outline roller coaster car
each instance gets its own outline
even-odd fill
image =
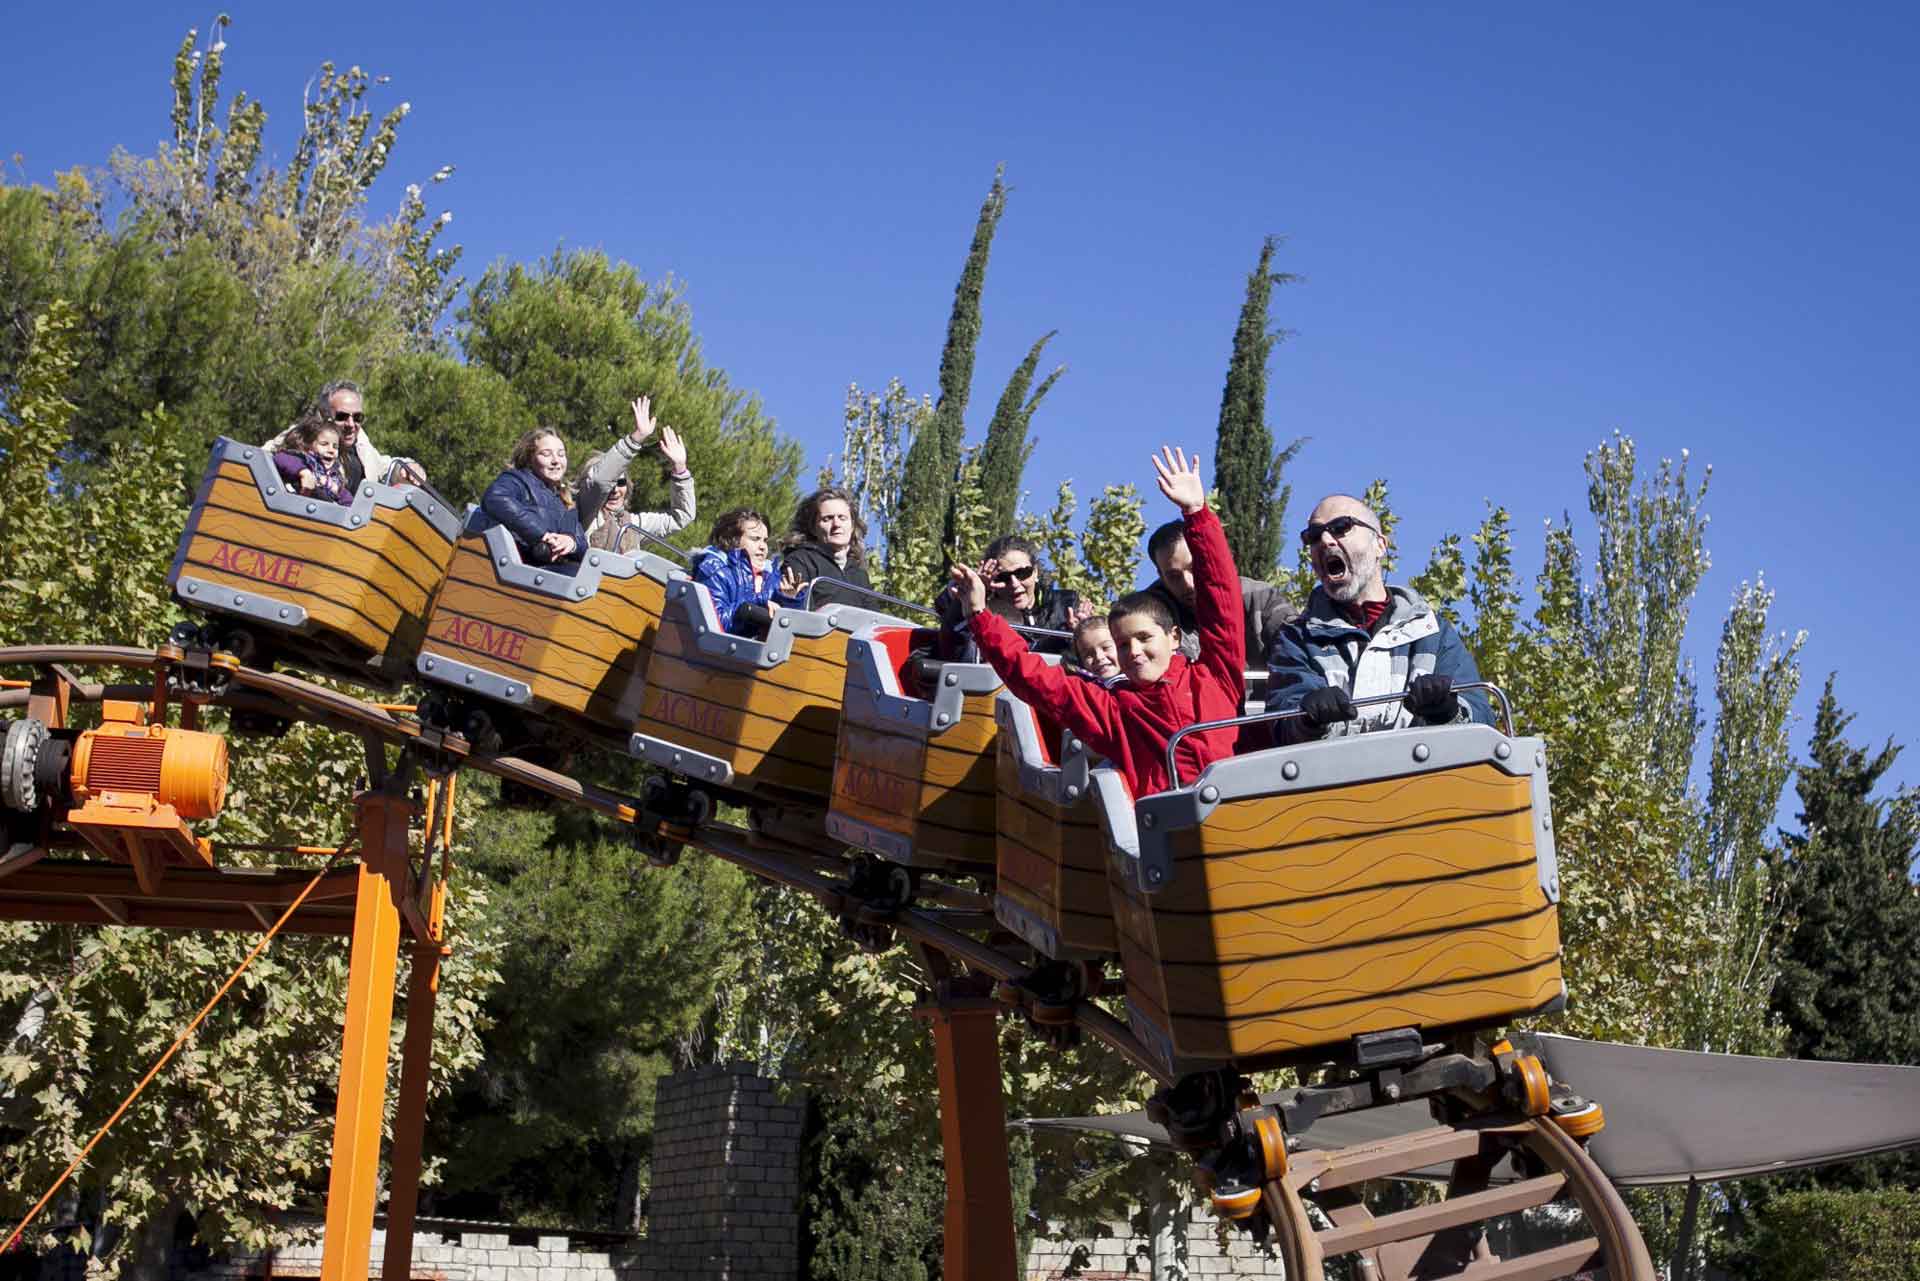
[[[410,678],[409,665],[454,550],[460,519],[431,489],[364,482],[350,506],[302,495],[287,488],[272,462],[271,451],[223,437],[217,440],[166,581],[176,601],[215,620],[217,643],[256,667],[276,661],[386,689]]]
[[[630,556],[589,549],[573,574],[525,564],[511,532],[499,524],[479,531],[476,512],[455,549],[448,577],[431,615],[417,661],[418,674],[437,686],[479,696],[526,714],[557,721],[623,749],[639,713],[642,687],[669,582],[682,574],[670,561],[644,552]]]
[[[1118,952],[1103,838],[1090,796],[1089,753],[1077,736],[1064,730],[1050,732],[1033,708],[1003,689],[994,700],[998,728],[996,826],[996,891],[994,909],[997,920],[1051,960],[1089,959]]]
[[[994,861],[995,822],[994,745],[997,732],[993,702],[1003,686],[991,667],[981,663],[938,662],[916,651],[916,639],[928,644],[932,634],[902,624],[863,629],[848,645],[846,677],[827,826],[833,836],[899,864],[923,868],[989,871]]]
[[[832,767],[845,686],[847,640],[854,632],[877,623],[898,621],[851,605],[825,605],[817,610],[770,607],[764,639],[730,633],[720,623],[707,590],[684,578],[669,584],[638,723],[629,748],[634,755],[696,782],[737,789],[755,796],[757,823],[773,812],[769,806],[795,806],[815,836],[832,790]]]
[[[1559,895],[1543,743],[1476,723],[1372,733],[1237,756],[1210,765],[1191,785],[1132,801],[1120,776],[1102,767],[1091,776],[1114,861],[1113,894],[1132,1028],[1172,1072],[1231,1066],[1243,1070],[1338,1057],[1354,1036],[1415,1026],[1429,1041],[1435,1032],[1497,1024],[1516,1016],[1559,1007],[1564,998],[1557,913]]]

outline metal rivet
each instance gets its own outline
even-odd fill
[[[791,618],[785,615],[781,615],[778,620],[779,627],[787,628],[791,628]]]
[[[1534,763],[1536,767],[1540,767],[1544,766],[1544,751],[1537,751],[1534,758]]]
[[[727,645],[727,653],[732,654],[737,652],[737,642],[733,642],[729,641]]]
[[[682,763],[683,759],[683,754],[679,752],[675,752],[672,756],[672,763],[678,765]]]
[[[837,626],[839,621],[839,614],[828,614],[827,621],[830,626]]]
[[[233,604],[236,606],[242,606],[245,602],[245,597],[237,593],[233,598]]]
[[[578,584],[575,589],[575,593],[576,597],[584,598],[587,594],[587,588]]]
[[[1414,746],[1412,754],[1414,760],[1420,762],[1424,762],[1430,758],[1430,750],[1427,744],[1423,743],[1419,743]]]
[[[276,496],[279,492],[277,487],[273,486],[269,486],[265,492],[270,496]]]
[[[474,683],[475,677],[474,673],[469,672],[465,674],[465,681],[468,685]]]
[[[597,554],[589,558],[589,564],[596,567],[601,564],[601,559]]]
[[[503,556],[498,559],[497,564],[502,567],[507,566],[509,562],[507,558]]]
[[[510,684],[505,687],[505,694],[509,697],[517,696],[518,690],[516,686]]]
[[[957,673],[947,673],[944,677],[944,683],[950,687],[957,686],[958,681],[958,677]]]
[[[357,526],[362,523],[363,519],[360,515],[356,514],[350,517],[350,524]]]
[[[186,588],[187,594],[197,594],[198,585],[193,583],[189,583]]]
[[[254,450],[248,449],[243,452],[243,458],[250,461],[254,456]]]
[[[1288,761],[1283,763],[1281,772],[1284,779],[1293,780],[1299,776],[1299,764],[1294,761]]]
[[[769,651],[766,658],[771,662],[779,662],[782,658],[782,653],[775,651]]]
[[[363,496],[372,497],[375,491],[374,485],[370,483],[363,488]]]
[[[1505,760],[1511,757],[1512,751],[1510,744],[1502,742],[1495,746],[1495,754],[1498,759]]]
[[[1543,814],[1541,823],[1543,830],[1551,831],[1552,823],[1550,816]]]
[[[943,726],[950,722],[951,718],[948,713],[943,712],[936,716],[936,723]]]
[[[1076,739],[1070,739],[1068,743],[1068,751],[1071,753],[1077,753],[1083,750],[1084,746],[1080,740]]]
[[[1151,813],[1140,816],[1140,824],[1143,827],[1150,828],[1155,825],[1155,816]]]
[[[426,509],[428,515],[433,515],[437,514],[437,505],[429,503]]]
[[[278,616],[284,619],[289,617],[291,612],[289,608],[285,607],[281,607],[278,611]]]
[[[1219,798],[1219,791],[1217,787],[1210,785],[1202,789],[1200,794],[1201,798],[1204,802],[1211,803],[1217,802]]]
[[[533,581],[535,585],[542,585],[544,582],[544,575],[536,573],[534,576]]]
[[[910,706],[902,706],[900,709],[903,718],[909,717],[912,710]]]
[[[317,504],[310,502],[305,505],[306,512],[310,514],[317,511]]]
[[[1070,800],[1076,799],[1079,795],[1080,791],[1079,786],[1070,784],[1065,787],[1064,792],[1065,796]]]
[[[1159,883],[1163,878],[1163,873],[1161,869],[1157,867],[1151,867],[1146,870],[1146,879],[1151,883]]]
[[[436,665],[433,659],[430,658],[425,660],[424,667],[427,670],[433,670]]]

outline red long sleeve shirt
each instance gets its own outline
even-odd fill
[[[1161,681],[1145,688],[1122,683],[1111,690],[1069,674],[1035,656],[1001,619],[985,610],[972,615],[970,626],[984,658],[1017,697],[1068,727],[1121,772],[1135,798],[1174,787],[1166,773],[1166,745],[1176,731],[1194,723],[1241,716],[1244,696],[1244,621],[1238,574],[1217,516],[1205,507],[1185,516],[1186,538],[1192,557],[1200,658],[1191,664],[1176,651]],[[1233,753],[1237,731],[1230,728],[1186,736],[1177,750],[1179,782],[1190,782],[1207,764]]]

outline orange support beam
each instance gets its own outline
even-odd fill
[[[393,1141],[383,1271],[384,1281],[409,1281],[412,1268],[412,1251],[423,1150],[424,1127],[431,1062],[432,1035],[442,959],[447,950],[442,942],[446,881],[435,882],[430,917],[434,937],[414,946],[407,1001],[406,1028],[402,1051],[402,1071]]]
[[[402,901],[408,892],[408,824],[415,807],[402,795],[370,790],[356,798],[362,859],[358,881],[321,1274],[322,1281],[366,1281],[369,1275],[371,1238],[376,1207],[389,1040],[393,1008]]]
[[[947,1185],[943,1275],[956,1281],[1016,1281],[1015,1244],[1005,1112],[997,1036],[998,1017],[1003,1007],[990,998],[944,991],[935,1004],[915,1011],[931,1024],[935,1043]]]

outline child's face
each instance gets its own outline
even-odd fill
[[[561,483],[567,469],[567,451],[563,441],[556,435],[544,435],[536,443],[532,460],[532,471],[551,484]]]
[[[743,527],[739,536],[738,546],[746,551],[751,565],[756,573],[765,569],[769,560],[769,535],[766,525],[757,521],[749,521]]]
[[[338,460],[340,448],[340,437],[337,431],[330,428],[315,433],[312,443],[313,453],[325,463],[331,464]]]
[[[1103,680],[1119,674],[1121,669],[1114,639],[1110,629],[1104,627],[1088,629],[1074,640],[1075,655],[1080,665],[1088,674]]]
[[[1111,623],[1111,636],[1115,645],[1120,668],[1135,687],[1149,686],[1160,681],[1166,673],[1175,645],[1175,635],[1144,614],[1127,614]]]

